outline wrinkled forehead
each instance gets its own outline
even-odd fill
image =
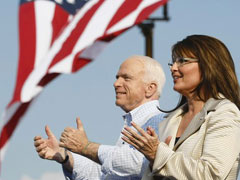
[[[121,65],[119,69],[118,74],[120,73],[121,74],[129,74],[136,75],[140,74],[144,72],[144,64],[140,61],[136,59],[128,59],[124,61]]]

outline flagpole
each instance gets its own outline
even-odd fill
[[[168,15],[168,6],[166,3],[163,7],[163,12],[162,17],[155,17],[149,18],[142,23],[137,26],[141,29],[141,31],[144,36],[145,40],[145,55],[151,57],[153,57],[153,37],[155,22],[158,21],[169,21],[170,19]]]

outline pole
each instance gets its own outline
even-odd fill
[[[143,23],[138,26],[140,27],[143,34],[145,38],[145,52],[146,56],[153,57],[153,33],[154,23],[152,22],[145,22],[147,23]]]
[[[145,39],[145,55],[153,58],[153,38],[154,22],[157,21],[168,21],[171,19],[168,16],[168,7],[166,3],[163,7],[163,17],[158,17],[148,18],[147,20],[140,24],[138,26],[143,34]]]

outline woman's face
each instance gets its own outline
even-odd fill
[[[189,97],[193,94],[192,91],[200,84],[201,80],[201,74],[198,61],[196,60],[197,59],[184,57],[183,59],[185,58],[189,60],[186,60],[185,63],[180,64],[182,63],[183,61],[182,59],[180,63],[175,62],[172,65],[170,69],[172,74],[174,85],[173,89],[183,95],[187,97]]]

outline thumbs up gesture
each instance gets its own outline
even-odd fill
[[[77,118],[76,121],[77,125],[77,129],[69,127],[65,128],[62,134],[61,135],[60,140],[60,144],[59,142],[60,147],[63,147],[67,149],[72,152],[76,153],[81,154],[83,153],[84,147],[86,147],[88,143],[88,139],[86,134],[82,123],[80,120],[80,118]]]
[[[39,136],[35,136],[34,139],[34,145],[36,150],[38,154],[41,158],[50,160],[54,160],[58,162],[62,162],[65,157],[64,149],[60,147],[59,148],[59,143],[54,134],[53,134],[48,126],[45,126],[45,131],[48,138],[44,139],[43,137]]]

